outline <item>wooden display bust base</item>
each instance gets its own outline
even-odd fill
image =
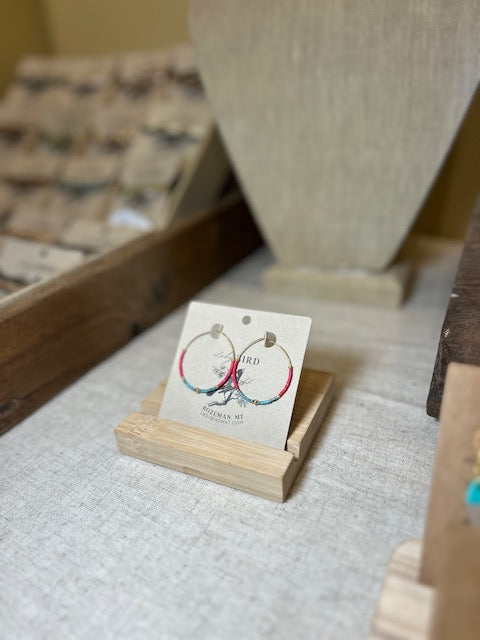
[[[334,374],[304,368],[301,375],[285,451],[215,433],[158,417],[166,383],[162,383],[145,398],[141,405],[141,412],[128,415],[115,429],[118,447],[122,453],[210,480],[272,500],[281,502],[285,500],[327,411],[333,396]]]
[[[316,267],[304,267],[277,263],[264,271],[262,278],[263,285],[267,290],[294,295],[300,295],[315,298],[324,298],[338,301],[353,302],[392,308],[397,307],[403,302],[410,273],[410,269],[407,263],[397,263],[383,271],[373,271],[350,269],[323,269]]]

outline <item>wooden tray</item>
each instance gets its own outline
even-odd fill
[[[146,234],[118,248],[87,261],[78,267],[16,292],[0,301],[0,433],[6,431],[59,391],[100,361],[183,302],[261,244],[261,238],[245,203],[239,193],[229,195],[218,207],[186,217],[174,223],[169,229]]]

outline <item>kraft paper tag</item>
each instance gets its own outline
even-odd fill
[[[78,187],[94,185],[105,185],[114,182],[118,175],[123,154],[119,152],[108,152],[99,147],[92,145],[83,152],[69,157],[63,169],[60,181],[64,186]]]
[[[156,186],[167,189],[171,186],[179,174],[194,146],[187,142],[170,145],[153,135],[139,135],[127,152],[124,167],[120,179],[122,187],[129,188]]]
[[[6,100],[0,101],[0,132],[21,132],[34,124],[34,119],[31,108],[30,109],[28,104],[12,102]]]
[[[79,190],[57,187],[54,192],[48,211],[52,216],[56,215],[61,218],[69,217],[73,219],[80,218],[86,220],[103,220],[108,213],[109,205],[112,195],[112,189],[107,187],[97,188],[89,190]]]
[[[64,244],[74,247],[79,247],[88,251],[98,252],[107,250],[123,244],[143,233],[143,230],[130,228],[125,226],[113,227],[104,222],[92,219],[75,219],[63,234],[61,239]]]
[[[108,219],[108,223],[113,226],[118,226],[118,211],[133,211],[138,216],[148,221],[149,228],[153,227],[158,228],[164,228],[168,225],[169,219],[169,208],[170,198],[167,191],[157,189],[148,188],[123,192],[120,188],[116,193],[112,200],[110,215]],[[123,213],[120,217],[125,219]]]
[[[0,274],[5,278],[19,281],[30,284],[61,271],[79,265],[83,260],[83,254],[79,251],[55,247],[48,245],[4,236],[0,236]]]
[[[196,61],[195,54],[193,47],[190,43],[185,42],[175,46],[170,51],[170,65],[175,75],[182,76],[190,75],[198,72],[198,69]]]
[[[100,89],[110,84],[113,80],[116,62],[114,56],[59,56],[55,58],[57,75],[75,87],[84,88],[88,88],[92,91]]]
[[[68,87],[56,87],[41,93],[35,101],[30,105],[34,118],[36,127],[47,139],[55,141],[67,141],[84,136],[87,132],[89,122],[96,109],[102,102],[100,97],[95,94],[83,96],[78,95]]]
[[[57,177],[65,160],[65,154],[59,152],[47,145],[40,144],[31,149],[24,147],[12,150],[10,154],[5,154],[0,160],[0,177],[5,180],[21,183],[40,184],[54,181]]]
[[[131,52],[120,57],[118,68],[118,78],[121,85],[156,84],[163,82],[166,78],[168,68],[169,54],[168,50],[157,50],[159,51],[135,52]]]
[[[207,102],[201,98],[188,100],[176,98],[171,98],[152,106],[145,119],[145,129],[152,131],[162,131],[172,137],[186,135],[199,139],[203,138],[211,125],[212,118],[209,106]]]
[[[15,203],[12,207],[12,212],[5,226],[5,230],[9,233],[41,241],[55,242],[62,232],[69,215],[68,210],[52,211],[50,205],[54,190],[50,187],[37,187],[18,193]]]
[[[101,104],[93,111],[89,122],[89,126],[96,138],[104,142],[128,143],[134,136],[143,122],[145,115],[151,104],[151,99],[132,99],[124,93],[117,93],[111,101]]]
[[[285,446],[312,319],[306,317],[192,302],[189,307],[160,411],[160,417],[237,438],[281,449]],[[228,377],[233,356],[232,345],[237,359],[236,374]],[[196,393],[195,388],[210,391]],[[220,389],[214,387],[225,380]],[[259,340],[245,351],[246,346]],[[217,333],[220,326],[224,333]],[[263,340],[268,333],[267,343]],[[268,404],[261,404],[272,399]]]

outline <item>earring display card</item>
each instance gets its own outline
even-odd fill
[[[306,317],[192,302],[189,308],[159,414],[163,418],[191,426],[284,450],[312,320]]]

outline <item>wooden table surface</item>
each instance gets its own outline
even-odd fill
[[[336,373],[337,396],[287,502],[279,504],[119,454],[112,429],[125,415],[137,409],[142,398],[168,374],[186,310],[183,306],[101,364],[0,439],[0,636],[7,639],[175,638],[365,639],[390,554],[401,541],[422,536],[438,424],[424,412],[441,327],[462,246],[456,242],[418,240],[410,246],[416,274],[411,296],[400,310],[379,309],[263,293],[259,285],[261,272],[273,259],[263,248],[204,290],[198,300],[312,316],[313,324],[305,365]]]

